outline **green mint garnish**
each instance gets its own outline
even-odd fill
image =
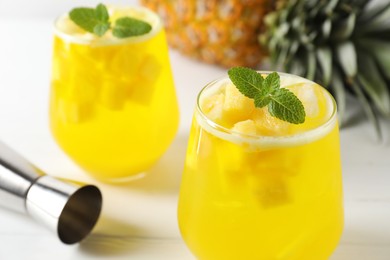
[[[249,98],[254,99],[255,106],[261,108],[267,106],[270,115],[293,124],[299,124],[304,123],[306,114],[302,102],[292,92],[285,88],[280,88],[280,77],[278,73],[274,72],[270,74],[265,78],[254,70],[242,67],[233,67],[228,72],[229,77],[233,83],[241,93]]]
[[[95,8],[88,8],[84,7],[72,9],[69,14],[70,19],[77,25],[83,29],[98,36],[103,36],[111,28],[114,36],[118,38],[123,38],[133,36],[137,36],[145,34],[151,31],[152,27],[147,23],[143,21],[136,19],[128,17],[124,17],[120,18],[116,21],[115,25],[112,29],[109,19],[109,14],[105,5],[100,4]]]
[[[95,9],[91,8],[76,8],[72,10],[69,14],[70,19],[83,29],[89,32],[94,33],[99,36],[102,36],[108,30],[110,26],[109,19],[109,15],[107,9],[103,4],[99,4]]]
[[[143,21],[129,17],[124,17],[116,20],[115,25],[113,29],[113,34],[115,37],[122,38],[133,36],[137,36],[142,35],[151,31],[152,27],[147,23]]]

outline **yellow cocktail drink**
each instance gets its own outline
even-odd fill
[[[327,260],[338,243],[343,228],[343,214],[341,172],[339,145],[339,136],[335,102],[328,92],[318,85],[300,77],[281,73],[281,87],[286,87],[296,94],[302,102],[306,111],[306,123],[299,125],[293,125],[270,116],[265,108],[255,108],[252,100],[242,95],[227,77],[211,83],[203,89],[199,96],[189,140],[186,163],[181,186],[178,212],[179,224],[182,235],[190,250],[201,260],[255,259],[270,260]]]
[[[137,6],[137,8],[113,8],[109,9],[112,24],[119,17],[126,15],[148,22],[153,28],[148,34],[120,39],[113,37],[110,31],[102,37],[98,37],[81,29],[74,24],[66,14],[56,21],[55,28],[53,63],[51,86],[50,111],[51,130],[56,140],[63,150],[79,165],[97,178],[108,181],[122,180],[149,168],[165,151],[173,139],[178,127],[178,106],[171,72],[165,35],[160,19],[149,10]]]

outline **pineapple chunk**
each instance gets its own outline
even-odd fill
[[[225,89],[225,101],[223,105],[223,110],[226,117],[227,121],[233,124],[240,121],[243,121],[250,118],[250,115],[255,108],[253,100],[246,97],[242,94],[239,91],[233,84],[228,84]]]
[[[248,119],[250,120],[241,121],[235,124],[232,130],[243,134],[254,135],[255,135],[257,131],[256,126],[254,122],[255,121]]]
[[[125,78],[130,79],[137,77],[138,73],[138,69],[142,62],[142,54],[138,52],[135,52],[127,46],[123,46],[125,47],[120,48],[112,54],[113,56],[110,63],[108,67],[109,72],[117,77]]]
[[[107,79],[102,85],[100,93],[99,98],[100,103],[107,108],[113,110],[120,110],[122,109],[124,105],[126,100],[127,94],[126,86],[121,81],[110,78],[112,79]]]
[[[290,129],[290,124],[287,122],[281,120],[270,115],[267,109],[268,108],[257,108],[253,111],[252,115],[252,119],[254,120],[257,130],[258,133],[262,135],[269,136],[279,136],[288,134]]]
[[[245,164],[250,166],[248,177],[248,185],[256,201],[264,208],[271,208],[285,205],[291,202],[293,198],[293,194],[291,191],[291,186],[288,178],[295,174],[297,167],[301,167],[295,158],[291,159],[292,156],[291,152],[287,152],[283,149],[273,149],[259,152],[247,153],[246,156],[246,160]]]
[[[157,86],[156,84],[149,83],[149,81],[139,78],[135,78],[132,83],[129,84],[131,91],[127,92],[129,93],[129,101],[130,101],[139,105],[148,106],[152,100]]]
[[[247,166],[244,161],[246,157],[245,148],[240,145],[223,140],[219,139],[215,140],[214,138],[213,145],[211,155],[212,160],[216,160],[218,163],[218,167],[216,168],[215,177],[218,178],[218,188],[222,192],[226,194],[231,194],[232,190],[242,189],[246,189],[246,179],[245,174],[247,170]]]
[[[93,103],[89,102],[73,102],[68,100],[60,99],[57,104],[56,108],[57,110],[58,116],[63,123],[66,124],[76,124],[83,123],[87,121],[93,117],[95,108]]]
[[[291,202],[291,200],[287,183],[283,179],[273,178],[265,178],[256,185],[257,186],[254,191],[255,195],[260,203],[264,208],[271,208],[279,206],[285,205]]]
[[[207,116],[210,119],[215,122],[220,123],[223,121],[223,106],[225,98],[225,96],[222,92],[218,94],[210,96],[206,96],[203,100],[201,106],[203,111]]]
[[[152,83],[158,79],[161,73],[162,67],[160,63],[157,59],[157,58],[152,55],[147,55],[142,61],[139,68],[138,69],[138,75],[139,75],[144,79],[149,80],[151,84]]]
[[[294,84],[290,86],[285,87],[293,92],[301,101],[303,104],[305,108],[305,112],[307,117],[315,117],[319,114],[320,108],[318,104],[318,96],[321,95],[321,90],[317,88],[314,87],[312,83],[301,83],[297,84]]]
[[[316,127],[324,123],[330,115],[329,109],[327,109],[329,101],[325,98],[324,92],[319,85],[311,83],[307,83],[303,82],[305,83],[300,83],[291,85],[286,87],[294,93],[301,101],[305,109],[306,116],[306,120],[304,124],[294,125],[293,124],[291,128],[293,133],[298,133],[303,132]]]
[[[138,68],[137,72],[137,76],[133,80],[132,86],[133,88],[132,93],[130,97],[131,101],[145,106],[149,105],[153,98],[157,88],[160,84],[156,84],[158,80],[161,75],[161,72],[163,68],[159,61],[152,55],[148,55],[143,59]]]
[[[72,80],[67,83],[66,85],[64,84],[63,86],[66,90],[65,98],[69,99],[69,100],[81,103],[86,102],[93,102],[95,101],[99,91],[100,85],[98,81],[94,80],[92,80],[86,76],[84,78],[79,76],[80,75],[75,75]]]

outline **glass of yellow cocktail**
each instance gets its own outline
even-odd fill
[[[177,130],[179,117],[178,107],[169,60],[165,34],[159,17],[149,10],[139,7],[113,7],[108,8],[111,25],[120,17],[128,16],[147,22],[152,29],[146,34],[123,38],[115,38],[110,30],[100,37],[86,31],[74,24],[67,13],[55,21],[55,30],[50,101],[50,126],[55,139],[62,149],[79,165],[95,177],[105,181],[123,181],[147,169],[157,161],[167,148],[173,139]]]
[[[272,117],[266,109],[255,107],[253,101],[241,94],[227,77],[215,81],[207,85],[199,94],[190,135],[184,172],[180,192],[178,212],[179,225],[183,238],[190,249],[199,259],[225,260],[232,259],[314,260],[327,260],[334,250],[342,233],[343,221],[342,189],[339,144],[339,134],[335,101],[327,91],[315,83],[294,75],[280,73],[280,87],[288,89],[301,100],[306,112],[306,123],[294,125]],[[260,72],[264,77],[270,73]]]

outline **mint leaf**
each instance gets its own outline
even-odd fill
[[[242,67],[233,67],[235,68],[231,68],[228,72],[229,77],[233,83],[242,94],[250,98],[255,98],[256,94],[261,90],[263,82],[263,77],[258,73],[254,70],[248,68]]]
[[[270,96],[271,101],[270,101],[268,106],[268,110],[271,115],[287,122],[295,124],[299,124],[304,123],[306,114],[303,105],[299,99],[289,90],[284,88],[280,88],[275,91],[273,95]]]
[[[256,95],[254,99],[255,106],[261,108],[267,106],[271,101],[271,99],[269,95],[263,95],[259,93],[259,94]]]
[[[280,88],[280,77],[278,73],[274,72],[273,72],[266,77],[263,82],[260,91],[255,95],[254,100],[255,106],[261,108],[267,106],[271,101],[272,100],[271,95]]]
[[[80,27],[85,30],[91,33],[95,32],[94,31],[94,28],[98,22],[95,16],[95,10],[92,8],[85,8],[81,7],[83,8],[75,8],[70,11],[69,16],[72,21]]]
[[[280,77],[278,73],[277,72],[273,72],[267,76],[264,80],[263,84],[263,88],[265,88],[266,89],[268,93],[270,93],[280,88]]]
[[[109,29],[110,25],[105,23],[100,23],[96,25],[95,26],[93,30],[94,33],[99,36],[103,36],[108,29]]]
[[[99,4],[95,9],[95,16],[98,21],[94,28],[94,33],[99,36],[103,36],[108,29],[109,31],[110,25],[109,20],[109,16],[108,11],[105,5],[101,4]]]
[[[115,37],[122,38],[133,36],[137,36],[145,34],[151,31],[152,28],[151,25],[143,21],[129,17],[124,17],[116,20],[115,25],[113,29],[113,34]]]
[[[75,8],[70,11],[69,16],[72,21],[80,27],[88,32],[93,33],[99,36],[103,36],[110,28],[109,15],[108,11],[105,5],[99,3],[95,9],[82,7],[80,8]],[[145,34],[151,31],[152,28],[151,25],[143,21],[129,17],[123,17],[116,20],[114,28],[112,30],[113,35],[118,38],[123,38],[133,36],[137,36]]]
[[[83,8],[75,8],[70,11],[69,15],[70,19],[74,22],[80,27],[89,32],[101,36],[110,28],[109,15],[107,9],[103,4],[99,4],[95,9],[82,7]]]
[[[108,23],[109,21],[109,16],[108,11],[105,5],[101,4],[99,4],[95,9],[95,13],[96,19],[103,23]]]
[[[284,88],[280,88],[280,77],[278,73],[274,72],[269,74],[265,79],[258,73],[254,70],[248,68],[238,67],[229,69],[228,73],[229,77],[233,83],[242,94],[250,98],[254,99],[255,106],[261,108],[267,106],[270,115],[293,124],[299,124],[304,123],[306,114],[305,113],[304,107],[300,100],[290,91]]]

